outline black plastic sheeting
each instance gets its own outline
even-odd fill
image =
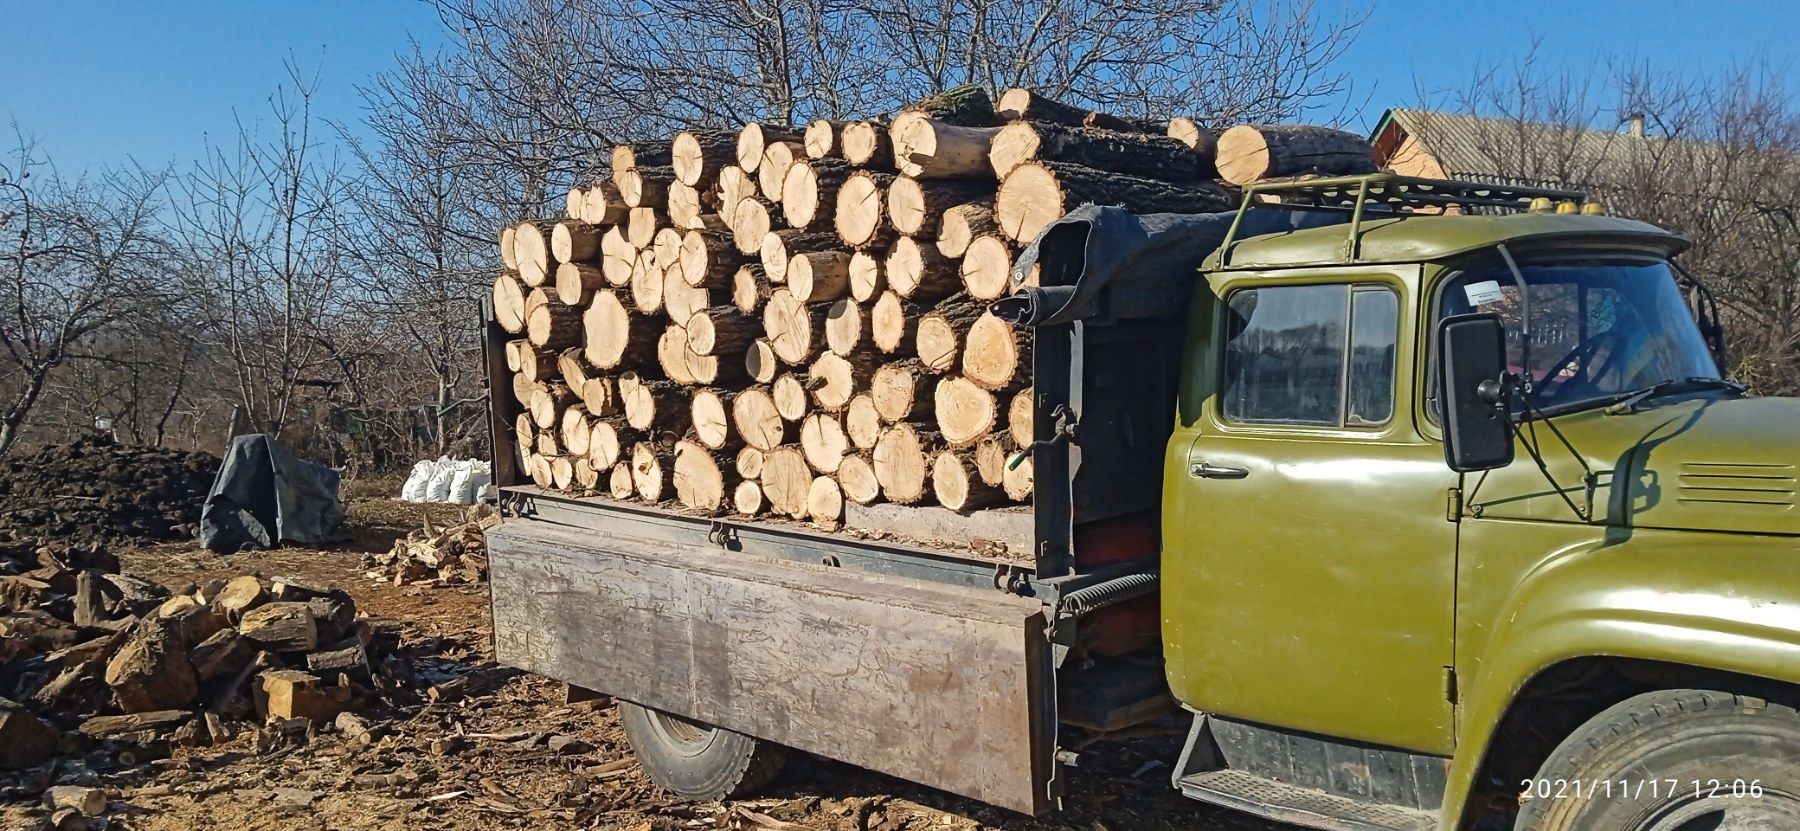
[[[1201,265],[1224,241],[1238,210],[1201,214],[1132,214],[1119,207],[1087,205],[1077,208],[1047,227],[1013,264],[1015,285],[1040,261],[1039,286],[1025,288],[993,304],[994,313],[1020,326],[1047,326],[1085,320],[1099,325],[1122,320],[1177,319],[1186,316]],[[1343,223],[1348,217],[1340,213],[1256,207],[1245,212],[1235,239]]]
[[[207,549],[222,553],[251,549],[269,549],[282,544],[323,545],[347,540],[346,511],[339,492],[341,471],[297,458],[267,433],[235,437],[207,497],[201,518],[200,541]]]

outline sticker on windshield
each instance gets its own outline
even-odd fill
[[[1479,306],[1504,301],[1504,296],[1497,281],[1490,280],[1468,284],[1464,288],[1465,294],[1469,303],[1474,306]]]

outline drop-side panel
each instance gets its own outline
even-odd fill
[[[1054,684],[1041,603],[996,591],[964,590],[919,581],[761,558],[715,548],[675,547],[529,520],[509,519],[488,532],[496,654],[501,662],[597,691],[1022,812],[1040,814],[1052,808]]]

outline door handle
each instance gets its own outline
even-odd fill
[[[1245,468],[1213,465],[1203,461],[1194,463],[1190,467],[1190,475],[1199,478],[1222,479],[1242,479],[1247,477],[1249,471]]]

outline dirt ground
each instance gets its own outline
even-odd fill
[[[332,731],[269,745],[249,732],[220,747],[176,750],[172,757],[89,780],[117,791],[110,828],[155,831],[219,828],[240,831],[350,831],[505,828],[662,830],[727,828],[784,831],[906,831],[980,829],[1284,831],[1288,828],[1185,800],[1171,789],[1167,779],[1181,739],[1176,733],[1087,749],[1071,777],[1066,811],[1035,820],[827,760],[800,756],[761,798],[724,804],[681,803],[652,784],[632,759],[613,706],[600,702],[565,703],[561,685],[493,666],[485,587],[394,586],[364,576],[362,554],[385,548],[428,516],[437,524],[457,520],[457,509],[440,506],[425,509],[384,498],[385,482],[350,489],[354,542],[331,551],[294,549],[218,556],[190,544],[168,544],[120,553],[125,572],[170,584],[252,572],[347,588],[364,614],[401,622],[404,648],[419,666],[483,672],[497,688],[456,700],[367,714],[379,738],[361,747]],[[0,829],[29,829],[43,822],[35,807],[0,804]]]

